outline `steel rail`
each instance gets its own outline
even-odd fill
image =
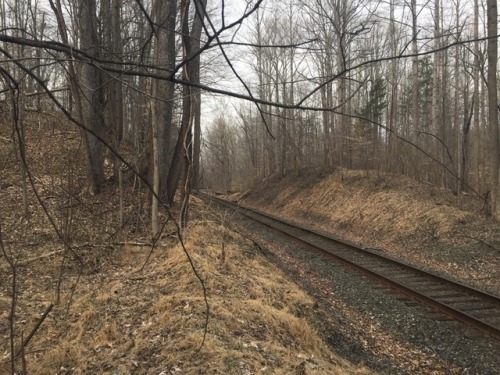
[[[317,249],[374,278],[388,286],[401,292],[407,296],[468,325],[473,327],[500,341],[500,298],[496,296],[406,263],[334,237],[329,234],[244,206],[235,204],[200,192],[201,196],[238,212],[258,222]]]

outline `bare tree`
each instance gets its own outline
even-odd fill
[[[487,0],[487,15],[488,53],[488,69],[487,73],[488,93],[488,119],[490,130],[490,138],[491,146],[490,157],[491,179],[491,208],[492,214],[496,221],[500,221],[500,180],[500,136],[498,116],[498,100],[497,71],[498,49],[498,12],[496,0]]]
[[[80,89],[82,93],[81,111],[82,122],[85,128],[90,130],[83,133],[87,149],[87,159],[89,183],[89,188],[94,194],[100,193],[104,180],[104,146],[101,140],[106,136],[104,129],[104,121],[102,103],[103,96],[101,75],[99,70],[90,64],[83,64],[81,71],[81,82]],[[83,50],[95,59],[100,57],[98,32],[97,27],[96,0],[81,0],[79,4],[80,28],[81,45]]]

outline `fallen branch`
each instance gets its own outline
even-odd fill
[[[58,250],[25,260],[16,264],[19,266],[25,266],[30,264],[41,259],[48,258],[62,253],[66,250]],[[124,241],[126,242],[114,242],[110,245],[132,246],[137,247],[150,247],[152,243],[144,242],[130,242]],[[75,249],[86,247],[104,247],[109,245],[99,244],[84,243],[72,246]]]
[[[42,315],[38,321],[35,326],[27,337],[23,342],[21,346],[17,352],[16,357],[17,359],[24,351],[24,349],[28,344],[41,325],[48,315],[52,309],[54,305],[51,303],[47,308],[43,315]]]
[[[253,190],[254,189],[249,189],[246,191],[241,195],[240,196],[237,200],[238,203],[247,197]]]
[[[19,266],[23,266],[28,265],[36,261],[41,259],[50,257],[64,252],[66,250],[57,250],[59,251],[55,251],[48,253],[32,258],[26,260],[22,262],[18,262],[17,265]]]
[[[488,242],[484,241],[485,240],[478,239],[478,241],[482,243],[488,247],[492,249],[498,251],[496,252],[500,252],[500,248],[496,247]]]
[[[130,246],[139,247],[150,247],[152,243],[148,242],[140,242],[126,241],[122,241],[120,242],[113,242],[112,245]]]

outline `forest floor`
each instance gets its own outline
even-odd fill
[[[165,213],[162,217],[164,232],[151,255],[147,190],[130,176],[125,176],[123,212],[123,224],[118,220],[119,192],[111,177],[100,195],[90,195],[86,188],[84,147],[78,130],[54,115],[28,113],[26,124],[26,142],[28,217],[24,216],[21,162],[12,139],[12,125],[0,124],[0,375],[11,373],[11,352],[16,353],[15,374],[53,374],[246,374],[368,374],[373,372],[360,364],[354,365],[341,358],[323,341],[309,322],[315,313],[316,302],[264,256],[258,246],[227,228],[225,218],[192,197],[191,222],[184,233],[184,248],[179,242],[179,234]],[[19,351],[22,341],[26,343],[23,356]],[[203,286],[193,270],[192,264],[203,282]],[[106,171],[108,178],[113,170],[108,167]]]
[[[203,212],[203,207],[196,207],[197,213],[185,235],[185,245],[205,285],[210,309],[206,337],[203,341],[207,310],[200,283],[194,274],[182,248],[174,237],[165,236],[143,269],[149,250],[146,246],[125,245],[88,249],[85,272],[78,278],[78,265],[72,261],[72,269],[66,271],[60,304],[56,305],[26,349],[28,374],[302,374],[370,374],[363,366],[354,366],[334,354],[307,321],[314,313],[315,301],[261,255],[254,245],[222,226],[212,212]],[[27,335],[45,309],[55,298],[55,286],[60,267],[59,259],[43,259],[18,268],[18,295],[15,329]],[[9,288],[9,269],[2,260],[1,275],[1,360],[0,373],[8,374],[8,315],[10,303]],[[52,246],[48,243],[43,247],[48,254]],[[95,268],[93,260],[98,259],[99,267]],[[39,250],[31,247],[30,253]]]

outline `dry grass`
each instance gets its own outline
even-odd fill
[[[318,225],[332,222],[342,227],[365,227],[393,237],[410,236],[423,231],[445,236],[462,224],[478,215],[470,207],[477,209],[479,204],[471,199],[464,197],[467,202],[460,208],[455,199],[449,192],[422,184],[405,178],[386,175],[370,175],[365,171],[340,171],[319,179],[315,176],[310,178],[308,184],[304,184],[304,177],[288,176],[276,184],[267,186],[257,193],[250,196],[250,201],[257,204],[265,204],[277,209],[283,214],[293,216],[319,219]],[[263,194],[268,188],[272,190],[268,193]]]
[[[70,259],[65,263],[61,300],[43,323],[26,349],[28,373],[35,375],[58,374],[246,374],[321,374],[368,373],[365,369],[352,366],[335,357],[307,324],[306,318],[313,313],[313,300],[257,254],[256,249],[219,223],[224,217],[215,217],[205,211],[186,233],[186,246],[206,284],[211,311],[206,342],[200,350],[204,332],[205,308],[201,288],[182,250],[172,237],[164,236],[145,270],[138,271],[150,250],[136,246],[110,247],[103,243],[116,229],[117,193],[111,184],[101,195],[93,196],[86,193],[85,159],[79,132],[58,117],[34,115],[29,120],[27,139],[28,158],[37,188],[58,226],[70,213],[72,222],[70,237],[84,263],[82,276],[78,277],[79,265]],[[29,222],[22,219],[19,169],[10,143],[1,139],[0,148],[2,235],[9,251],[22,262],[52,253],[51,257],[44,257],[20,267],[18,277],[18,295],[15,325],[18,343],[21,335],[29,333],[47,306],[55,300],[55,290],[62,261],[62,246],[32,193],[29,197],[31,216]],[[0,258],[0,375],[9,373],[9,341],[10,271],[4,258]],[[149,224],[134,212],[137,196],[127,184],[125,197],[135,200],[126,202],[125,216],[131,218],[127,226],[113,241],[140,241]],[[0,136],[9,137],[10,124],[0,123]],[[165,233],[174,233],[170,226]],[[143,202],[147,201],[143,188]]]
[[[315,171],[288,175],[280,179],[271,179],[247,196],[245,203],[297,221],[316,226],[360,245],[382,249],[409,262],[415,263],[437,272],[443,272],[449,276],[496,294],[500,292],[500,258],[498,254],[500,247],[500,225],[494,222],[481,211],[483,203],[469,195],[460,196],[460,201],[449,191],[441,189],[403,177],[363,171],[339,171],[329,174],[322,174]]]
[[[368,374],[368,370],[350,365],[333,354],[308,324],[306,318],[314,313],[314,301],[257,253],[255,247],[213,220],[193,223],[186,233],[186,246],[205,283],[209,295],[210,317],[206,341],[200,350],[204,331],[205,305],[199,282],[194,275],[181,247],[172,241],[157,249],[145,270],[139,273],[138,268],[149,250],[126,246],[113,255],[115,261],[99,274],[86,276],[81,280],[68,315],[59,305],[29,346],[28,367],[31,374],[227,374]]]

